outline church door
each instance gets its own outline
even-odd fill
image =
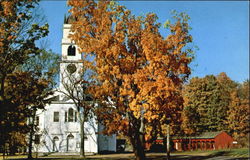
[[[59,150],[59,138],[57,136],[53,138],[53,150],[54,152],[58,152]]]
[[[71,152],[69,151],[75,151],[75,146],[76,146],[74,138],[75,137],[71,134],[70,133],[67,137],[67,151]]]

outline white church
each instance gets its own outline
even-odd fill
[[[33,146],[33,151],[41,153],[51,153],[55,152],[72,153],[76,153],[80,152],[80,123],[78,119],[77,109],[72,100],[66,97],[60,92],[56,92],[53,96],[53,100],[51,104],[46,106],[45,110],[41,110],[37,111],[36,120],[37,125],[39,129],[35,134],[35,140]],[[82,55],[78,51],[77,47],[68,37],[70,30],[71,25],[68,23],[69,19],[66,19],[63,25],[63,35],[61,47],[62,47],[62,58],[60,62],[60,80],[59,89],[63,91],[64,87],[61,83],[65,80],[64,74],[68,72],[73,76],[77,76],[78,71],[81,67],[81,63]],[[97,153],[105,151],[112,152],[116,152],[116,135],[108,136],[99,133],[104,128],[93,119],[88,122],[85,122],[84,130],[85,134],[84,140],[85,146],[85,152],[92,153]]]

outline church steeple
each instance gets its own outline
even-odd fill
[[[79,53],[77,45],[69,38],[70,33],[71,24],[63,24],[63,36],[61,45],[62,49],[61,54],[62,54],[61,58],[62,57],[60,64],[60,86],[58,86],[62,89],[64,89],[63,83],[67,82],[68,84],[70,76],[74,76],[74,78],[79,78],[82,65],[81,58],[82,60],[82,57],[80,53]],[[65,19],[67,19],[70,17],[65,17]],[[69,22],[68,20],[66,21]]]
[[[78,53],[77,47],[73,41],[69,38],[70,33],[71,35],[70,30],[71,24],[64,24],[63,27],[63,31],[62,48],[62,60],[75,60],[73,61],[81,60],[81,54]]]

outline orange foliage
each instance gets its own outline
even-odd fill
[[[91,87],[91,91],[94,96],[102,105],[99,112],[98,117],[105,125],[108,133],[113,133],[118,132],[130,137],[135,137],[134,134],[138,134],[143,121],[146,128],[143,134],[150,134],[150,125],[159,125],[164,124],[167,116],[171,117],[173,122],[178,120],[179,115],[182,108],[183,102],[180,90],[185,79],[187,79],[191,71],[188,65],[192,59],[185,49],[186,44],[190,42],[192,38],[188,33],[188,27],[187,22],[180,19],[170,27],[172,33],[165,40],[159,32],[159,24],[156,23],[157,17],[155,14],[149,14],[145,17],[135,17],[125,7],[117,5],[108,1],[99,1],[97,4],[94,0],[82,1],[69,0],[68,4],[73,7],[70,11],[73,17],[77,20],[72,23],[72,33],[71,37],[79,47],[80,52],[86,55],[94,55],[94,63],[90,63],[85,59],[84,67],[93,69],[96,74],[92,78],[96,80],[97,84]]]

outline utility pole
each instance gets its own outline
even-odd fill
[[[167,142],[166,144],[167,152],[167,160],[170,160],[170,121],[171,121],[170,117],[167,117],[166,121],[167,127],[167,134],[166,138]]]

